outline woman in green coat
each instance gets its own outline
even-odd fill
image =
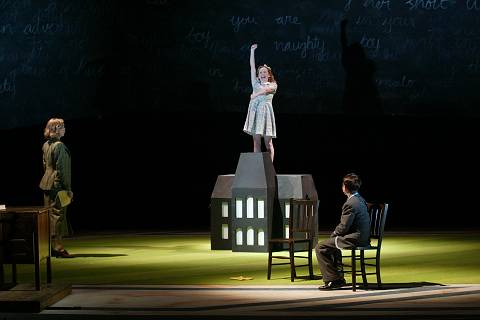
[[[67,258],[74,257],[65,250],[63,242],[63,237],[69,235],[69,225],[66,214],[67,210],[67,206],[73,196],[71,189],[71,165],[70,152],[61,139],[65,134],[65,127],[63,119],[53,118],[48,121],[44,131],[44,136],[47,141],[43,144],[43,158],[44,174],[40,183],[40,187],[44,192],[44,205],[53,207],[50,214],[50,231],[52,239],[52,255],[56,257]]]

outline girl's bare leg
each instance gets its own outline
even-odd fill
[[[261,152],[261,136],[259,135],[253,135],[253,142],[254,152]]]
[[[274,150],[273,141],[272,137],[268,136],[265,136],[264,138],[265,144],[267,149],[270,154],[272,162],[273,162],[274,158]]]

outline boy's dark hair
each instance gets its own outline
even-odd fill
[[[357,191],[360,189],[362,182],[360,178],[357,174],[353,173],[348,173],[350,174],[345,175],[343,179],[343,184],[348,191],[352,193]]]

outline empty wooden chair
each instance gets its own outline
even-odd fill
[[[297,276],[296,268],[308,266],[309,278],[313,279],[312,251],[314,246],[315,233],[317,226],[315,217],[318,209],[318,200],[296,199],[290,199],[290,211],[288,232],[284,238],[276,238],[269,240],[268,247],[269,256],[268,257],[268,272],[267,279],[271,279],[272,265],[290,265],[290,275],[292,283]],[[296,264],[296,258],[308,260],[303,264]],[[272,262],[273,259],[288,260],[288,262]],[[288,245],[288,255],[279,253],[287,250]]]

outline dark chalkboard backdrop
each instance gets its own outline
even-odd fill
[[[257,63],[272,66],[280,88],[273,102],[277,113],[341,114],[345,112],[420,115],[480,115],[480,0],[342,0],[300,1],[149,0],[124,2],[101,0],[0,0],[0,128],[12,128],[41,123],[54,114],[68,119],[136,110],[159,111],[245,112],[250,92],[248,55],[251,43],[258,42]],[[348,19],[345,32],[347,48],[341,50],[341,20]],[[346,49],[354,47],[358,49],[348,67],[345,63]],[[365,60],[359,60],[363,51]]]

